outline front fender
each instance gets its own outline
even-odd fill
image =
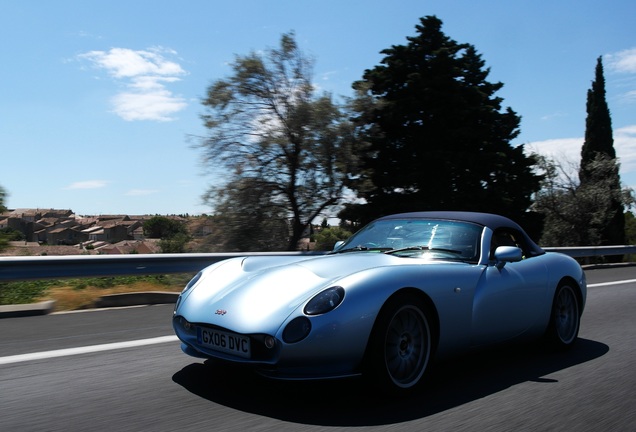
[[[292,344],[284,344],[281,352],[280,365],[289,364],[303,364],[309,369],[329,359],[332,364],[339,365],[341,371],[358,368],[363,359],[367,344],[377,317],[386,301],[394,294],[402,289],[409,288],[419,290],[425,295],[429,297],[439,317],[438,352],[443,356],[448,352],[464,349],[470,345],[470,327],[474,289],[476,281],[483,270],[483,266],[450,263],[443,264],[426,264],[369,269],[340,279],[333,284],[345,288],[345,297],[342,303],[334,310],[322,315],[309,317],[313,328],[310,335],[302,341]],[[282,332],[289,321],[302,314],[303,304],[290,316],[277,333],[277,339],[282,341]]]

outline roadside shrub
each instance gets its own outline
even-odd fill
[[[331,251],[337,241],[345,240],[351,236],[351,232],[340,227],[328,227],[323,229],[315,235],[316,243],[315,250],[320,251]]]

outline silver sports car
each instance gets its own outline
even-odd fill
[[[547,253],[537,246],[517,224],[506,218],[490,214],[462,212],[418,212],[386,216],[372,222],[326,255],[258,256],[228,259],[205,268],[188,283],[179,298],[174,312],[173,325],[185,353],[199,358],[216,358],[249,365],[264,375],[282,379],[310,379],[343,377],[361,374],[391,390],[399,391],[415,387],[421,380],[431,362],[472,349],[518,339],[543,337],[556,347],[568,347],[576,341],[586,298],[585,274],[574,259],[558,253]]]

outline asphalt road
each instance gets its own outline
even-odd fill
[[[352,430],[431,431],[552,431],[557,430],[598,431],[636,431],[636,369],[633,364],[636,354],[636,267],[588,271],[589,293],[587,307],[583,317],[579,343],[568,353],[555,354],[536,346],[516,348],[507,347],[467,356],[434,367],[427,385],[421,392],[402,399],[388,399],[354,379],[319,383],[270,381],[238,369],[205,364],[182,354],[169,325],[173,306],[163,305],[6,319],[0,320],[0,431],[197,431],[201,430],[284,431]]]

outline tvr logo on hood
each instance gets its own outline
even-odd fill
[[[222,309],[218,309],[215,311],[215,315],[219,315],[224,316],[227,312],[226,310]]]

